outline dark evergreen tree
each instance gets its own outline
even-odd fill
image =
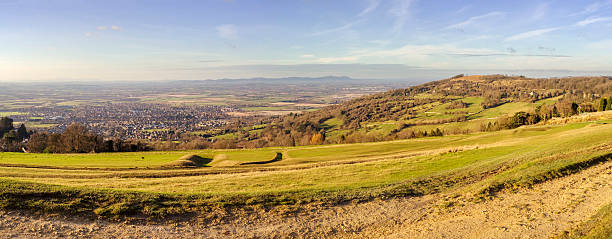
[[[23,141],[23,140],[28,138],[29,136],[28,132],[24,124],[21,124],[19,128],[17,130],[17,137],[19,141]]]
[[[607,106],[607,102],[606,98],[601,98],[599,102],[598,109],[598,111],[605,111],[605,110]]]
[[[573,102],[571,106],[571,112],[573,115],[578,114],[579,105],[577,103]]]
[[[560,115],[556,106],[557,105],[553,106],[552,113],[552,117],[560,117]]]
[[[10,118],[6,117],[2,117],[1,119],[0,117],[0,137],[1,137],[6,133],[14,129],[13,126],[13,120]]]

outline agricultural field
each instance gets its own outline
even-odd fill
[[[19,112],[0,112],[0,117],[2,117],[17,116],[22,115],[27,115],[27,113]]]
[[[28,109],[37,108],[60,108],[64,109],[87,105],[92,106],[113,103],[134,103],[153,104],[234,106],[244,110],[248,113],[255,113],[259,111],[284,112],[311,110],[320,108],[360,96],[414,84],[416,82],[398,81],[368,81],[343,77],[295,78],[273,78],[204,80],[194,81],[167,81],[154,84],[139,82],[111,82],[103,83],[97,82],[65,83],[62,88],[52,84],[43,84],[13,83],[7,84],[0,91],[0,110],[8,112],[0,112],[0,117],[6,116],[26,114]]]
[[[49,213],[76,214],[89,218],[102,218],[106,220],[158,220],[171,218],[189,221],[194,220],[221,226],[233,220],[241,220],[232,215],[267,215],[273,212],[291,215],[315,208],[325,211],[348,203],[367,204],[381,199],[430,197],[444,195],[438,203],[444,210],[496,200],[499,194],[518,192],[558,178],[579,173],[587,168],[609,166],[612,159],[612,118],[610,114],[594,113],[595,120],[579,120],[565,124],[541,124],[510,130],[370,143],[269,148],[241,150],[209,150],[154,152],[81,154],[42,154],[0,153],[0,206],[6,209],[10,208]],[[609,220],[609,208],[602,205],[600,214],[584,215],[574,223],[548,231],[553,235],[564,230],[575,230],[581,233],[610,233],[597,222]],[[325,125],[335,127],[339,122],[330,119]],[[318,228],[317,233],[332,233]]]
[[[118,137],[126,139],[138,139],[172,141],[181,141],[174,133],[181,133],[199,135],[204,131],[213,132],[228,123],[240,118],[280,116],[292,113],[308,112],[343,102],[359,96],[411,85],[415,82],[403,81],[368,81],[343,77],[323,77],[319,78],[232,79],[187,81],[164,81],[153,84],[141,82],[89,82],[53,84],[9,83],[0,88],[0,117],[10,117],[17,123],[23,123],[30,130],[41,131],[60,132],[74,122],[86,125],[94,131],[107,137]],[[210,140],[234,138],[230,136],[210,135]]]

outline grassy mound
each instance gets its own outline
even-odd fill
[[[166,167],[175,167],[182,168],[197,167],[201,167],[205,166],[213,160],[209,158],[204,158],[200,156],[193,154],[189,154],[184,156],[183,156],[177,160],[163,165]]]

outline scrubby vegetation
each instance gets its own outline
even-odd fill
[[[488,76],[459,76],[444,80],[432,82],[413,87],[358,98],[342,104],[325,108],[317,111],[290,115],[273,119],[254,122],[240,122],[229,127],[224,131],[234,136],[221,140],[224,147],[239,148],[253,148],[271,146],[285,146],[342,143],[368,142],[463,133],[507,129],[548,120],[554,117],[567,117],[585,112],[604,111],[611,103],[606,102],[605,95],[612,95],[612,77],[581,77],[536,79],[498,75]],[[378,130],[390,121],[399,126],[392,130]],[[263,129],[249,130],[248,124],[266,125]],[[441,125],[462,125],[445,131]],[[326,122],[333,120],[338,123],[330,127]],[[510,106],[519,106],[521,110],[513,111]],[[484,118],[490,112],[494,117]]]

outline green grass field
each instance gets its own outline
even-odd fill
[[[0,117],[19,116],[17,115],[25,115],[28,113],[18,112],[0,112]]]
[[[269,159],[273,158],[275,153],[275,149],[258,149],[254,150],[210,150],[188,151],[160,151],[146,152],[124,153],[107,153],[85,154],[34,154],[12,153],[0,153],[0,164],[17,164],[25,166],[39,166],[73,168],[105,168],[118,169],[123,168],[127,169],[132,168],[157,168],[176,160],[187,154],[196,154],[203,157],[219,159],[212,163],[221,163],[225,161],[238,162],[245,162]]]
[[[591,165],[610,160],[612,125],[602,121],[554,125],[533,126],[504,131],[359,144],[329,145],[241,150],[212,150],[157,152],[82,154],[42,154],[0,153],[0,207],[29,209],[102,215],[142,214],[152,216],[200,211],[212,207],[231,207],[315,203],[333,204],[351,200],[368,200],[388,197],[418,195],[455,190],[468,197],[479,198],[487,197],[507,188],[522,187],[572,173]],[[179,158],[190,153],[213,160],[203,167],[192,168],[170,167]],[[102,201],[78,200],[57,195],[65,194],[97,199]],[[270,162],[278,152],[283,154],[282,160]],[[129,207],[128,211],[115,208],[120,204]],[[33,191],[39,191],[46,196],[33,196]],[[156,210],[148,208],[152,202]],[[256,164],[243,165],[249,162]]]

